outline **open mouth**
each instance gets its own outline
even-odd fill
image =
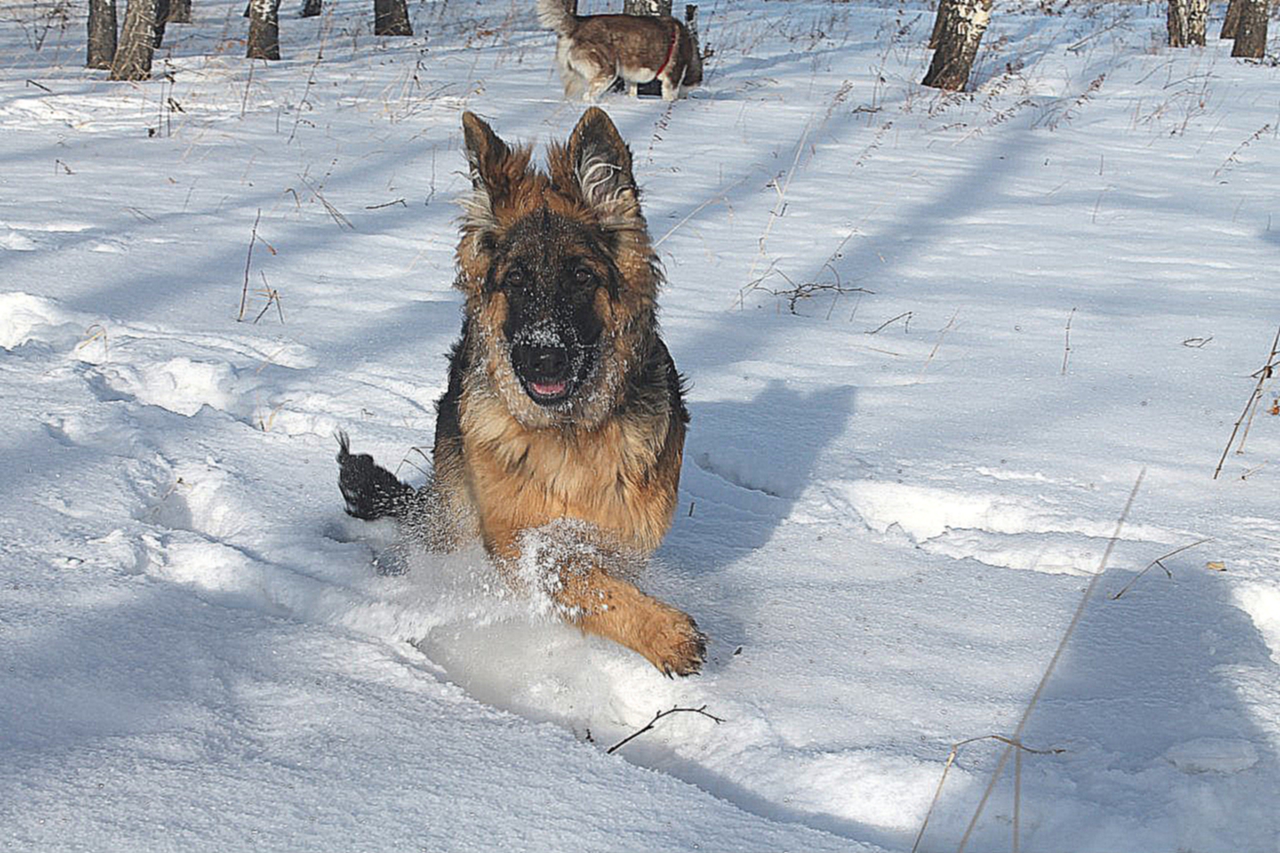
[[[561,380],[549,382],[538,382],[530,380],[525,383],[529,395],[536,401],[542,403],[550,403],[559,401],[568,396],[569,384],[568,380]]]
[[[511,349],[512,366],[526,393],[535,403],[545,407],[557,407],[569,400],[577,393],[592,361],[592,354],[577,344],[563,345],[558,339],[554,342],[532,344],[516,342]]]

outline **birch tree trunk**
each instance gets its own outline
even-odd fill
[[[86,67],[98,69],[111,68],[117,45],[117,20],[115,0],[90,0],[88,10]]]
[[[128,0],[123,27],[111,69],[110,80],[145,80],[150,78],[152,61],[155,47],[158,0]]]
[[[278,16],[280,0],[249,0],[250,25],[247,43],[246,57],[251,59],[280,60]]]
[[[1167,17],[1168,39],[1170,47],[1205,46],[1206,28],[1208,12],[1208,0],[1168,0]]]
[[[1269,5],[1268,0],[1239,0],[1241,8],[1232,56],[1239,57],[1261,59],[1265,53],[1267,34]]]
[[[942,0],[939,6],[939,15],[937,45],[930,68],[923,80],[922,85],[953,91],[963,90],[967,84],[980,43],[990,20],[992,0]]]
[[[671,16],[672,10],[672,0],[624,0],[623,8],[624,14],[646,16]]]
[[[374,34],[381,36],[412,36],[413,34],[405,0],[374,0]]]

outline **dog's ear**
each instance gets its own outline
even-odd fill
[[[631,153],[607,114],[596,106],[585,112],[572,133],[567,145],[569,158],[577,185],[587,206],[596,212],[603,226],[618,229],[645,227],[639,204],[639,192],[633,176]]]
[[[496,135],[487,123],[471,112],[464,112],[462,119],[465,149],[473,191],[469,196],[462,199],[464,211],[464,226],[480,233],[488,232],[497,226],[495,211],[510,200],[518,182],[527,174],[530,153],[527,147],[512,148]]]
[[[492,189],[496,178],[501,174],[503,161],[510,155],[510,148],[499,138],[488,124],[473,113],[466,111],[462,116],[465,150],[468,161],[473,187],[478,191]]]

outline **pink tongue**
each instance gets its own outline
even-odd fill
[[[542,396],[555,396],[563,392],[566,386],[566,382],[562,381],[550,384],[544,384],[535,382],[531,382],[531,386],[536,393]]]

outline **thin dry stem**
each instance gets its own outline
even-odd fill
[[[958,314],[958,307],[947,323],[940,332],[939,336],[933,348],[921,368],[917,381],[922,380],[924,373],[938,351],[948,331],[953,327]]]
[[[1278,328],[1266,362],[1263,367],[1252,375],[1258,380],[1240,416],[1234,426],[1232,432],[1215,469],[1212,479],[1217,479],[1221,471],[1231,447],[1245,419],[1261,397],[1266,383],[1271,379],[1278,364],[1277,357],[1280,352],[1280,328]],[[1237,452],[1243,452],[1243,437],[1240,446]]]
[[[1157,558],[1153,561],[1133,578],[1119,591],[1110,598],[1116,601],[1126,592],[1144,575],[1152,568],[1158,566],[1166,573],[1167,577],[1172,578],[1172,572],[1161,562],[1177,554],[1213,540],[1210,536],[1176,549]]]
[[[1003,751],[989,782],[962,837],[956,853],[963,853],[1008,760],[1015,744],[1019,744],[1023,732],[1029,719],[1082,617],[1086,606],[1106,567],[1143,481],[1146,471],[1145,466],[1139,473],[1099,564],[1084,592],[1074,614],[1065,631],[1011,738],[1012,744]]]
[[[254,246],[257,240],[257,228],[261,218],[261,210],[259,207],[251,233],[251,238],[247,253],[241,301],[237,321],[242,322],[244,318],[247,302],[248,288],[252,255]]]
[[[969,744],[984,740],[994,740],[1007,744],[1011,749],[1016,748],[1020,753],[1025,751],[1036,754],[1059,754],[1066,751],[1062,748],[1036,749],[1025,746],[1021,742],[1005,736],[996,734],[990,734],[966,739],[953,744],[945,761],[943,772],[916,838],[910,853],[916,853],[933,812],[940,798],[941,792],[950,769],[957,759],[960,749]]]
[[[1067,373],[1069,356],[1071,351],[1070,338],[1071,326],[1076,309],[1074,306],[1070,312],[1065,327],[1064,356],[1061,369],[1061,375],[1066,377]]]

